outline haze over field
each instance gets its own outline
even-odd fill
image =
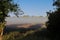
[[[8,17],[7,19],[6,17],[7,24],[6,22],[7,25],[14,24],[18,24],[29,23],[44,23],[48,20],[47,17],[17,17],[19,18],[15,17]]]

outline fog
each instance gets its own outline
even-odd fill
[[[6,25],[14,24],[18,24],[29,23],[44,23],[48,20],[47,17],[7,17],[6,20],[7,21]]]

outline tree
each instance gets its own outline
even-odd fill
[[[17,16],[20,14],[17,12],[24,12],[20,9],[19,9],[18,5],[16,3],[15,4],[13,0],[0,0],[0,35],[3,35],[3,31],[5,27],[5,22],[6,24],[5,18],[8,17],[8,13],[11,12],[15,12],[13,13]]]
[[[53,6],[56,6],[56,10],[51,12],[52,11],[48,12],[47,11],[48,18],[48,22],[46,23],[47,29],[51,34],[52,36],[50,37],[54,36],[55,38],[53,39],[57,38],[57,40],[60,39],[59,37],[60,35],[60,30],[59,32],[60,28],[60,0],[54,0],[53,2]]]

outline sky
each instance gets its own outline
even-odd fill
[[[53,5],[52,7],[53,1],[54,0],[14,0],[14,2],[18,4],[22,11],[23,10],[24,11],[24,15],[35,16],[46,16],[46,12],[50,11],[48,10],[53,10]]]

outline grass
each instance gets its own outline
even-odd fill
[[[16,31],[14,32],[10,32],[9,34],[5,34],[3,37],[3,40],[49,40],[49,38],[47,38],[47,33],[46,29],[44,29],[40,28],[36,30],[32,30],[25,32],[27,33],[21,33]]]
[[[3,36],[3,40],[51,40],[49,33],[46,28],[43,28],[43,27],[38,28],[33,30],[32,29],[29,29],[25,31],[25,27],[24,30],[22,30],[22,31],[24,31],[24,32],[21,32],[21,30],[20,31],[11,31],[11,32],[9,32],[8,34],[6,32],[5,35]],[[39,25],[33,25],[33,27],[39,27]],[[32,26],[31,27],[32,27]]]

